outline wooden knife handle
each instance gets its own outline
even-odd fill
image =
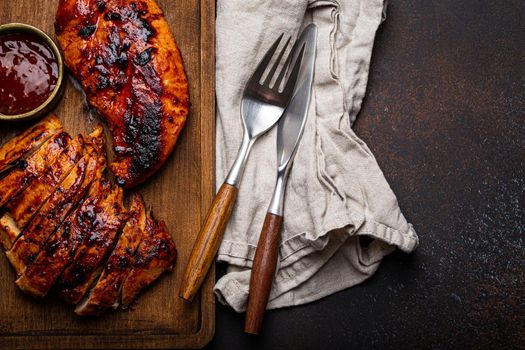
[[[225,228],[231,215],[234,203],[238,193],[238,189],[234,186],[224,183],[220,188],[215,198],[197,237],[195,242],[187,265],[184,274],[181,286],[179,290],[179,296],[186,300],[191,301],[199,290],[212,264],[215,260],[215,256],[220,245]]]
[[[258,335],[260,330],[262,323],[276,269],[278,258],[281,229],[283,217],[267,212],[257,247],[250,280],[250,285],[248,303],[247,307],[244,332]]]

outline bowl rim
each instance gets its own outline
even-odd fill
[[[0,36],[6,34],[19,32],[23,32],[35,35],[44,41],[50,48],[54,54],[58,65],[58,76],[56,85],[47,99],[35,108],[23,113],[11,115],[0,113],[0,120],[20,120],[29,119],[38,115],[53,103],[58,96],[62,86],[64,70],[62,55],[59,48],[49,35],[40,29],[31,25],[23,23],[14,22],[0,25]]]

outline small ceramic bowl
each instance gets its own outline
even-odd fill
[[[37,107],[32,110],[19,114],[8,115],[0,113],[0,120],[13,121],[24,120],[34,118],[45,115],[54,108],[62,96],[63,88],[63,81],[64,69],[62,56],[58,47],[50,37],[41,30],[33,26],[21,23],[10,23],[8,24],[0,25],[0,36],[3,35],[13,33],[25,33],[33,35],[39,38],[49,46],[55,56],[58,67],[58,79],[55,87],[47,99]]]

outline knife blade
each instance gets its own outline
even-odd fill
[[[294,158],[302,136],[306,122],[311,96],[315,62],[317,28],[314,24],[310,24],[304,30],[296,44],[300,46],[304,44],[303,67],[300,71],[294,95],[278,125],[277,130],[277,149],[278,171],[278,179],[272,200],[267,212],[282,216],[283,210],[284,193],[289,172],[292,167]]]
[[[278,124],[277,135],[277,179],[275,187],[260,235],[251,273],[249,295],[245,323],[245,332],[257,335],[260,330],[276,269],[277,264],[282,222],[285,191],[288,178],[306,123],[311,97],[315,63],[317,32],[317,27],[313,24],[309,24],[303,31],[295,45],[303,46],[303,50],[297,56],[302,53],[302,64],[293,97]],[[300,57],[293,57],[294,61]]]

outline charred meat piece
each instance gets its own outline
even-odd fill
[[[42,145],[45,141],[58,132],[62,131],[62,126],[58,118],[53,114],[50,115],[24,132],[13,138],[1,147],[0,148],[0,173],[8,167],[35,149]]]
[[[97,315],[109,308],[117,309],[120,299],[121,288],[124,281],[131,269],[134,255],[142,237],[146,226],[146,210],[144,202],[142,198],[139,194],[134,194],[129,212],[129,217],[122,231],[122,233],[115,248],[108,259],[103,271],[95,286],[79,305],[77,305],[75,312],[79,315]]]
[[[56,286],[59,291],[59,296],[68,302],[75,304],[79,302],[95,279],[100,275],[104,262],[114,247],[119,233],[127,218],[127,213],[122,203],[123,195],[123,190],[119,187],[115,187],[99,203],[95,208],[94,214],[92,218],[91,229],[86,234],[81,245],[79,246],[71,263],[64,271],[62,275],[59,279]]]
[[[54,191],[56,187],[69,173],[69,172],[81,158],[83,153],[83,138],[79,136],[68,145],[66,149],[53,163],[42,176],[37,177],[26,189],[14,198],[9,201],[5,207],[10,211],[4,215],[11,215],[20,229],[23,229],[29,222],[33,216]]]
[[[88,144],[86,146],[87,152],[60,184],[14,243],[10,250],[5,253],[8,259],[18,274],[21,274],[28,265],[30,265],[37,256],[41,248],[50,236],[58,227],[80,200],[83,198],[93,181],[101,177],[106,163],[105,156],[100,154],[96,149]],[[94,131],[95,137],[92,133],[90,139],[103,138],[103,131],[100,127]]]
[[[66,132],[60,132],[55,134],[50,138],[34,153],[25,160],[19,161],[16,167],[12,168],[4,177],[0,178],[0,207],[4,206],[8,201],[29,186],[30,183],[37,177],[42,175],[55,160],[65,149],[66,145],[72,140]]]
[[[139,246],[135,254],[132,269],[125,281],[122,288],[122,297],[121,304],[123,308],[127,308],[136,297],[141,290],[149,285],[153,282],[166,270],[171,270],[174,264],[177,254],[174,241],[168,231],[164,222],[155,220],[150,213],[147,217],[145,230]]]
[[[44,297],[52,287],[57,279],[66,267],[71,261],[78,247],[83,241],[85,236],[95,229],[96,223],[96,213],[101,211],[99,203],[108,192],[110,183],[96,180],[92,185],[87,196],[74,211],[64,222],[56,233],[52,235],[42,249],[33,263],[27,267],[23,274],[19,277],[16,283],[19,288],[26,293],[39,298]]]
[[[142,182],[159,169],[171,153],[188,114],[189,108],[188,84],[179,50],[162,12],[155,0],[110,0],[102,1],[60,0],[56,16],[55,29],[59,43],[63,50],[66,64],[81,84],[90,105],[97,109],[107,122],[113,138],[113,147],[116,157],[110,167],[119,185],[129,188]]]

